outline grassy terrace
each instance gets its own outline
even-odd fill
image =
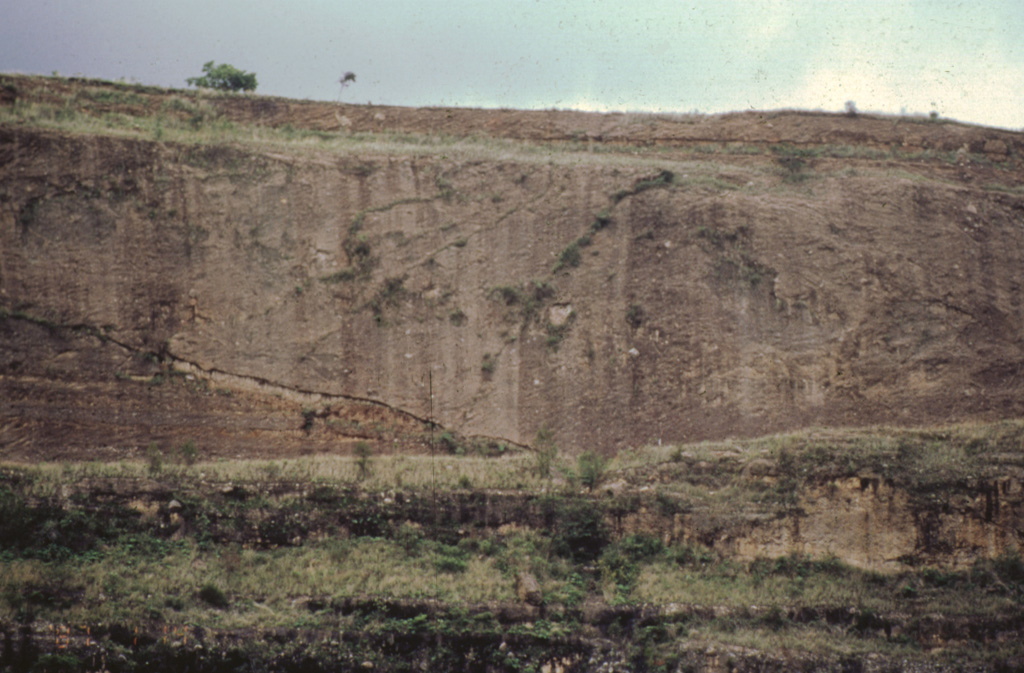
[[[812,174],[803,172],[805,160],[820,158],[955,164],[966,155],[929,149],[916,150],[888,149],[842,144],[824,144],[811,147],[796,147],[786,144],[703,143],[678,148],[643,144],[597,143],[580,140],[550,143],[521,141],[491,137],[387,132],[361,133],[307,129],[286,124],[278,127],[231,122],[219,111],[215,101],[235,94],[188,90],[173,90],[90,79],[75,86],[73,94],[48,95],[44,89],[33,89],[28,98],[20,97],[13,104],[0,106],[0,124],[191,145],[232,145],[259,152],[285,152],[293,156],[319,154],[379,156],[440,156],[453,161],[491,160],[619,167],[648,167],[653,163],[695,173],[693,177],[697,182],[713,180],[715,171],[701,160],[712,157],[720,164],[723,159],[763,156],[777,161],[785,181],[802,181]],[[985,188],[1018,193],[1021,187],[995,182]],[[965,157],[978,164],[998,167],[982,154],[970,154]],[[724,189],[744,188],[719,179],[708,186]],[[17,87],[17,79],[0,75],[0,86]],[[634,114],[635,123],[643,125],[646,118],[655,119],[657,115]],[[160,96],[158,105],[149,98],[152,93]],[[929,123],[911,118],[903,119],[911,123]],[[822,178],[828,171],[813,174]],[[865,166],[866,175],[875,170]]]
[[[804,487],[849,475],[878,474],[926,504],[1024,464],[1024,422],[924,430],[812,431],[748,441],[640,448],[603,464],[555,456],[545,476],[540,455],[527,452],[496,458],[451,455],[363,457],[314,457],[283,461],[194,462],[151,456],[149,462],[3,465],[0,480],[0,623],[94,624],[98,634],[120,624],[155,632],[166,626],[238,633],[280,628],[374,634],[417,633],[524,639],[525,647],[551,647],[579,635],[624,639],[639,662],[677,662],[710,643],[767,651],[794,650],[810,656],[841,657],[863,654],[979,661],[1018,655],[1024,615],[1024,562],[1016,555],[981,561],[962,571],[910,565],[898,573],[880,574],[852,568],[837,560],[796,556],[740,562],[695,542],[665,544],[659,537],[641,532],[616,533],[608,523],[616,508],[715,509],[724,517],[756,511],[785,514]],[[752,460],[774,467],[772,484],[743,476]],[[493,522],[459,513],[490,497]],[[524,603],[516,588],[526,572],[537,580],[537,594]]]

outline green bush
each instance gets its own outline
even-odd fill
[[[257,81],[255,73],[247,73],[228,64],[215,65],[214,61],[209,61],[202,66],[204,75],[199,77],[187,78],[187,83],[192,86],[215,89],[225,91],[254,91],[257,87]]]
[[[63,561],[76,555],[95,554],[104,543],[109,543],[124,535],[140,531],[137,512],[115,504],[100,504],[95,510],[65,509],[55,502],[44,502],[34,505],[27,504],[22,496],[5,487],[0,487],[0,552],[11,552],[27,558],[35,558],[46,561]]]
[[[587,489],[592,491],[600,482],[603,476],[607,463],[606,459],[591,451],[586,451],[578,457],[577,462],[578,476],[580,481]]]

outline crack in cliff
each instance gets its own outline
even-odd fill
[[[169,350],[167,342],[157,351],[136,346],[111,336],[106,330],[87,323],[62,323],[32,315],[27,312],[0,307],[0,320],[20,320],[44,327],[52,331],[65,330],[77,335],[85,335],[116,346],[130,354],[150,356],[172,369],[200,376],[210,380],[231,384],[239,388],[253,387],[260,392],[267,392],[280,396],[299,396],[315,402],[341,400],[377,406],[426,426],[444,431],[445,427],[434,419],[421,416],[410,411],[378,399],[340,393],[331,393],[294,386],[287,386],[259,376],[233,373],[214,367],[205,367],[198,363],[176,355]],[[473,434],[470,438],[503,443],[525,449],[532,449],[529,445],[505,438]]]
[[[486,227],[480,227],[463,237],[447,243],[423,256],[405,267],[405,271],[428,264],[437,254],[452,247],[461,247],[465,244],[459,241],[466,241],[483,233],[494,229],[511,216],[525,209],[546,197],[550,190],[552,184],[549,180],[540,194],[528,200],[524,204],[508,209],[494,220],[492,224]]]

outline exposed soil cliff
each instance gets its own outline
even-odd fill
[[[376,408],[379,440],[421,441],[430,415],[449,430],[528,444],[546,426],[562,447],[609,452],[645,442],[747,436],[813,425],[917,424],[1020,416],[1024,410],[1024,211],[1019,134],[947,123],[792,113],[685,119],[612,115],[385,109],[226,97],[208,100],[211,119],[340,130],[342,136],[284,143],[260,138],[200,145],[139,133],[133,137],[51,130],[18,121],[19,104],[77,92],[75,103],[101,100],[94,87],[8,78],[6,102],[12,112],[0,130],[0,295],[2,306],[3,443],[12,452],[29,439],[43,453],[195,437],[269,451],[324,450],[353,420],[331,404]],[[237,413],[266,404],[263,423],[224,421],[231,402],[208,390],[157,391],[139,381],[162,363],[250,397]],[[127,113],[174,116],[170,93],[140,93],[121,105]],[[424,148],[427,136],[386,136],[391,132],[477,135]],[[76,115],[100,118],[118,107],[80,104]],[[514,144],[500,139],[557,140],[564,144]]]

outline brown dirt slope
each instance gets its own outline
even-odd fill
[[[3,77],[0,132],[0,450],[13,456],[135,451],[149,441],[172,444],[194,437],[208,452],[235,455],[333,450],[360,439],[407,449],[423,445],[429,416],[453,432],[528,443],[546,426],[564,449],[612,451],[639,443],[756,435],[807,426],[911,425],[1020,416],[1024,410],[1024,182],[1021,133],[926,120],[786,112],[699,117],[393,108],[194,94],[88,81]]]

